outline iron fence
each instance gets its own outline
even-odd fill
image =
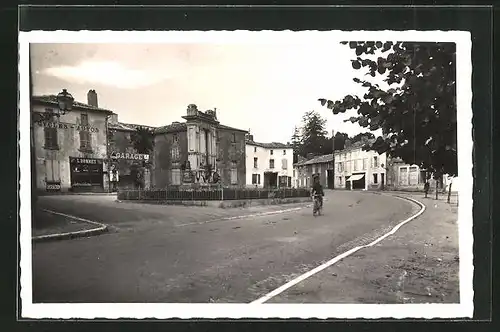
[[[168,188],[166,189],[151,189],[147,190],[129,189],[119,189],[117,195],[118,200],[131,200],[172,201],[219,200],[217,201],[228,200],[238,200],[284,198],[310,197],[310,190],[303,188],[284,188],[276,189],[246,188],[230,188],[208,189],[186,189]]]

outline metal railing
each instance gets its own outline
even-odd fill
[[[303,197],[310,197],[310,193],[309,189],[301,188],[283,188],[277,189],[247,188],[229,188],[207,189],[187,189],[167,188],[165,189],[152,189],[146,190],[130,189],[119,189],[117,195],[118,200],[140,200],[163,201],[186,201],[209,200],[238,200],[261,199],[277,199]]]

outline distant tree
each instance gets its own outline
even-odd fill
[[[350,139],[352,143],[353,143],[357,142],[362,141],[363,137],[366,137],[367,139],[371,139],[375,138],[375,135],[373,133],[369,132],[363,132],[365,133],[360,133],[356,135]]]
[[[131,133],[131,137],[130,138],[132,145],[137,152],[143,154],[149,154],[152,152],[154,145],[154,135],[153,130],[146,127],[138,127],[135,131]]]
[[[302,119],[302,131],[301,135],[302,139],[302,144],[301,155],[305,157],[310,153],[315,155],[319,155],[324,154],[328,147],[329,141],[327,137],[327,132],[325,128],[326,124],[326,119],[322,118],[320,114],[314,111],[310,111],[305,113]],[[330,152],[331,154],[331,144],[330,146]]]
[[[389,85],[389,89],[383,89],[377,84],[356,78],[353,80],[367,89],[367,93],[362,97],[347,95],[341,100],[333,101],[325,99],[319,99],[322,105],[326,105],[335,114],[342,113],[350,109],[357,109],[358,116],[348,120],[370,130],[382,129],[383,134],[369,147],[381,153],[386,152],[393,157],[399,157],[407,163],[416,164],[432,172],[437,179],[445,173],[457,176],[457,119],[456,96],[456,47],[454,43],[412,42],[342,42],[355,51],[356,57],[352,62],[353,69],[365,69],[365,74],[373,77],[385,75],[384,81]],[[376,53],[381,55],[375,60]]]
[[[337,132],[334,137],[334,150],[336,151],[343,150],[345,147],[345,141],[349,138],[348,134],[340,132]]]

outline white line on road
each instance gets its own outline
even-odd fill
[[[301,275],[276,289],[260,298],[250,303],[251,304],[262,304],[268,301],[272,298],[280,294],[288,289],[310,277],[315,274],[331,266],[346,257],[361,249],[370,247],[378,243],[389,236],[393,234],[401,227],[407,223],[421,215],[425,210],[426,208],[424,204],[414,199],[407,197],[403,197],[392,195],[391,196],[401,199],[412,201],[422,208],[414,215],[401,222],[390,231],[369,244],[362,246],[358,246],[340,255],[339,255],[304,274]]]

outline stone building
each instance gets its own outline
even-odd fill
[[[266,143],[255,142],[252,135],[247,135],[246,144],[246,182],[247,186],[266,188],[277,187],[284,188],[292,186],[293,160],[293,149],[291,145],[276,142]]]
[[[333,185],[333,154],[326,154],[328,155],[314,156],[309,156],[309,158],[300,160],[294,165],[296,177],[296,181],[295,186],[298,188],[308,188],[312,186],[312,175],[319,175],[320,184],[325,188],[329,188],[332,189]]]
[[[186,122],[174,122],[169,125],[157,128],[154,135],[153,173],[152,178],[154,187],[159,188],[184,185],[188,186],[201,185],[245,186],[246,167],[245,162],[245,138],[247,131],[230,127],[220,124],[217,118],[216,110],[209,110],[205,112],[199,111],[195,105],[189,105],[186,114],[183,118]]]
[[[33,120],[33,138],[35,165],[35,175],[36,190],[56,192],[79,191],[93,191],[100,192],[108,190],[106,130],[108,117],[112,111],[98,107],[97,96],[95,90],[89,90],[87,104],[75,101],[71,111],[58,117],[54,116],[47,118],[43,114],[57,112],[58,104],[56,95],[33,96],[31,100],[31,109]]]
[[[109,172],[110,176],[111,192],[120,189],[133,189],[142,188],[146,189],[151,187],[151,169],[152,151],[138,151],[134,148],[133,139],[139,128],[148,130],[154,132],[155,127],[127,123],[119,122],[117,113],[113,113],[108,120],[108,148],[110,160],[110,168]],[[153,141],[153,135],[151,135],[151,141]]]

